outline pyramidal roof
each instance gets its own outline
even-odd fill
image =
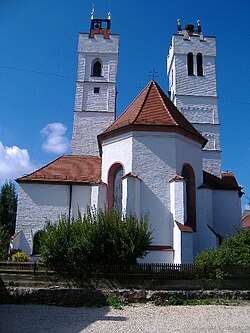
[[[174,132],[178,132],[195,140],[205,145],[207,141],[192,125],[182,114],[171,101],[156,82],[152,80],[135,99],[118,119],[113,122],[98,138],[101,140],[107,137],[117,135],[123,132],[132,130],[145,131]]]

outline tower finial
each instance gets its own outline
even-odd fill
[[[108,15],[108,20],[111,20],[111,16],[112,14],[109,10]]]
[[[201,24],[200,20],[197,20],[198,30],[198,32],[201,32]]]
[[[94,4],[92,4],[91,18],[92,21],[94,18]]]
[[[178,31],[181,31],[181,22],[179,18],[177,21],[177,25]]]

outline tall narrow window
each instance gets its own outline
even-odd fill
[[[196,196],[195,179],[195,175],[192,167],[188,164],[184,164],[182,170],[182,176],[185,178],[186,182],[186,219],[185,224],[189,226],[195,231],[196,231]]]
[[[120,167],[116,169],[114,177],[114,187],[113,204],[114,208],[118,210],[121,214],[122,212],[122,183],[123,169],[124,168]]]
[[[191,52],[187,54],[187,58],[188,70],[188,75],[192,76],[193,74],[194,76],[194,67],[193,56],[193,52],[192,54]]]
[[[110,168],[108,176],[108,207],[117,209],[121,214],[122,212],[122,184],[123,168],[121,164],[117,163]]]
[[[102,72],[102,65],[100,61],[98,60],[96,60],[93,64],[92,72],[92,76],[97,76],[95,77],[101,76]]]
[[[203,76],[203,62],[202,55],[203,54],[199,53],[197,55],[197,75],[199,76]]]

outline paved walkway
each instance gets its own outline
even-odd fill
[[[168,332],[175,333],[228,333],[232,332],[237,333],[246,333],[250,332],[250,306],[223,306],[219,305],[197,306],[172,306],[158,307],[150,304],[144,305],[128,305],[122,310],[109,309],[108,307],[94,308],[96,307],[88,308],[84,307],[78,308],[70,308],[39,305],[0,305],[0,333],[79,333],[83,332],[112,333],[164,333]]]

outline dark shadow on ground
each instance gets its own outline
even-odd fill
[[[75,308],[61,307],[42,305],[21,305],[8,304],[4,305],[0,305],[0,333],[19,333],[23,332],[28,333],[72,333],[78,333],[88,326],[95,323],[97,321],[124,321],[128,318],[121,316],[108,316],[109,311],[109,307],[106,306],[97,308],[98,307],[87,307]]]

